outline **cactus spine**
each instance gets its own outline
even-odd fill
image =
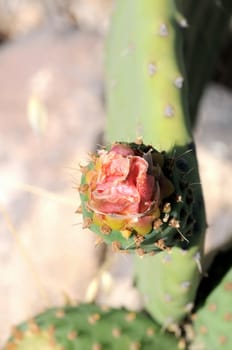
[[[187,216],[193,224],[188,233],[188,237],[180,237],[176,244],[176,248],[169,255],[165,252],[151,258],[146,257],[135,264],[135,275],[138,287],[147,301],[146,307],[153,317],[166,326],[171,323],[179,322],[191,309],[201,275],[201,254],[204,237],[205,226],[205,216],[196,158],[191,132],[186,94],[186,79],[183,65],[182,42],[182,27],[186,27],[186,21],[178,11],[174,0],[157,1],[153,0],[126,0],[117,2],[108,42],[107,77],[107,106],[108,110],[107,131],[107,141],[111,142],[124,140],[132,142],[139,135],[147,143],[160,150],[164,150],[174,158],[174,163],[177,165],[175,175],[178,179],[175,183],[180,183],[179,198],[184,203],[183,216],[179,222],[187,225]],[[169,260],[170,270],[179,272],[174,276],[168,272],[168,265],[164,264],[162,260]],[[184,278],[181,277],[180,266],[185,269]],[[182,285],[185,292],[179,294],[178,289]],[[169,298],[171,307],[165,306]],[[165,282],[163,276],[168,276]]]

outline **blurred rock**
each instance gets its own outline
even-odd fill
[[[232,245],[232,199],[231,195],[232,181],[231,175],[232,171],[232,144],[231,140],[232,130],[232,122],[231,118],[232,104],[232,92],[219,85],[210,85],[206,90],[202,100],[199,112],[199,123],[196,132],[196,139],[198,147],[200,170],[205,199],[208,223],[209,227],[207,231],[205,251],[209,255],[207,264],[209,264],[215,254],[218,250],[225,249]]]
[[[0,42],[3,42],[9,39],[15,38],[21,35],[26,34],[33,30],[37,29],[46,23],[58,31],[64,31],[70,28],[78,28],[85,31],[91,31],[96,33],[105,34],[108,27],[113,4],[113,0],[23,0],[19,1],[15,0],[0,0]]]
[[[10,0],[8,1],[0,0],[0,40],[2,36],[2,41],[15,37],[19,35],[25,34],[41,25],[44,19],[45,15],[43,4],[41,1],[33,0],[20,0],[22,1]]]
[[[84,34],[74,31],[66,35],[59,35],[50,29],[27,36],[2,46],[0,52],[0,179],[0,265],[0,343],[5,339],[12,325],[40,311],[46,306],[63,304],[69,297],[73,300],[83,300],[89,284],[97,272],[101,257],[101,249],[94,246],[95,237],[90,233],[82,230],[81,216],[74,213],[80,202],[76,187],[80,180],[79,164],[86,161],[89,152],[94,150],[103,127],[104,119],[102,100],[103,89],[102,82],[102,40],[94,34]],[[36,96],[39,104],[32,113],[27,104]],[[46,123],[42,124],[40,107],[46,109]],[[10,228],[8,218],[14,226]]]

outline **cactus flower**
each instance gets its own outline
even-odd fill
[[[164,152],[159,152],[151,146],[140,143],[127,143],[123,142],[114,144],[108,149],[100,149],[92,158],[88,166],[83,169],[83,174],[80,188],[80,192],[84,222],[83,227],[89,228],[101,236],[105,242],[120,246],[120,250],[133,250],[139,247],[148,252],[160,249],[160,246],[155,245],[161,238],[164,239],[167,233],[169,243],[175,235],[178,227],[172,223],[175,221],[180,225],[179,220],[179,214],[183,203],[177,202],[177,195],[173,176],[172,175],[172,162]]]
[[[104,214],[111,214],[135,216],[140,216],[158,204],[159,200],[159,185],[155,178],[154,174],[149,174],[149,164],[143,157],[136,155],[134,151],[126,145],[122,144],[115,144],[109,152],[104,150],[99,151],[99,156],[96,163],[95,171],[93,171],[90,184],[89,201],[89,207],[96,212]]]

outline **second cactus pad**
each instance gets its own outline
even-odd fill
[[[94,154],[88,166],[82,169],[83,174],[80,189],[84,226],[89,228],[96,233],[107,243],[111,243],[114,249],[122,252],[133,251],[140,255],[168,249],[175,245],[188,243],[188,238],[192,233],[194,222],[192,216],[193,192],[186,179],[187,166],[164,152],[159,152],[150,145],[145,145],[141,142],[135,143],[114,143],[109,150],[103,149]]]
[[[216,259],[209,271],[208,277],[206,277],[201,286],[202,290],[206,289],[208,294],[204,303],[194,315],[194,322],[195,336],[192,344],[190,348],[192,350],[202,349],[203,350],[221,350],[219,349],[231,350],[232,346],[232,266],[232,249],[226,253],[225,252],[219,255]],[[211,290],[213,286],[215,288]]]
[[[53,308],[37,316],[33,319],[15,328],[10,339],[2,350],[94,350],[154,350],[177,349],[177,340],[170,334],[162,332],[160,328],[144,313],[137,313],[124,310],[111,309],[103,308],[93,304],[83,304],[76,307]]]

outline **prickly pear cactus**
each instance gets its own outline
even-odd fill
[[[204,236],[206,225],[204,207],[193,140],[191,131],[187,93],[187,84],[183,62],[182,36],[183,30],[187,30],[187,22],[177,9],[175,0],[149,0],[145,1],[137,0],[118,0],[116,5],[111,27],[107,50],[107,70],[106,74],[107,88],[107,141],[112,142],[125,140],[133,142],[137,136],[141,136],[145,144],[150,144],[159,151],[164,151],[167,156],[174,159],[173,174],[169,179],[174,186],[174,194],[179,196],[180,203],[175,203],[168,198],[167,202],[171,202],[171,214],[174,218],[176,236],[171,235],[172,239],[171,245],[165,232],[168,227],[164,225],[164,237],[161,225],[160,230],[160,248],[167,251],[160,252],[154,257],[145,257],[137,261],[135,265],[135,278],[146,303],[146,308],[153,317],[165,326],[181,321],[191,309],[201,276],[201,261]],[[172,261],[169,265],[163,264],[163,260]],[[182,280],[180,268],[184,268],[184,275]],[[177,215],[173,215],[172,209],[176,211]],[[162,224],[165,217],[161,216]],[[143,245],[140,255],[143,255]],[[168,228],[173,231],[173,226]]]
[[[84,227],[88,227],[95,232],[107,243],[111,243],[114,248],[122,252],[136,252],[139,256],[161,250],[167,250],[174,246],[184,242],[188,244],[193,228],[195,220],[192,214],[193,200],[193,191],[186,181],[185,170],[186,165],[181,159],[176,160],[167,156],[165,152],[160,153],[151,146],[146,146],[142,143],[115,143],[109,151],[103,149],[93,156],[88,166],[82,169],[83,173],[80,191],[84,221]]]
[[[138,313],[122,310],[110,309],[99,307],[93,304],[83,304],[76,307],[53,308],[37,316],[33,319],[15,328],[10,339],[3,350],[72,350],[80,349],[83,350],[111,350],[109,349],[122,350],[154,350],[177,349],[177,341],[173,335],[162,332],[158,326],[152,322],[148,316],[142,313]]]
[[[165,327],[169,328],[177,325],[183,318],[187,314],[193,309],[196,290],[196,286],[198,285],[200,276],[199,269],[200,258],[196,249],[194,248],[186,250],[175,247],[168,251],[160,253],[153,257],[147,257],[143,259],[136,259],[136,284],[143,296],[145,306],[152,316],[161,324]],[[152,265],[154,271],[150,270]]]
[[[191,348],[191,350],[196,350],[200,349],[205,350],[211,349],[212,350],[219,350],[221,349],[230,350],[232,343],[232,265],[232,250],[229,252],[230,256],[227,254],[221,255],[220,260],[216,258],[215,262],[221,262],[218,267],[213,264],[213,268],[210,269],[208,277],[211,281],[207,281],[205,277],[204,289],[207,289],[209,283],[211,289],[212,288],[212,279],[214,284],[217,282],[218,284],[209,294],[205,301],[203,306],[193,315],[195,334]],[[223,269],[225,264],[227,264],[226,258],[230,257],[230,268],[222,279],[218,281],[218,268]]]

